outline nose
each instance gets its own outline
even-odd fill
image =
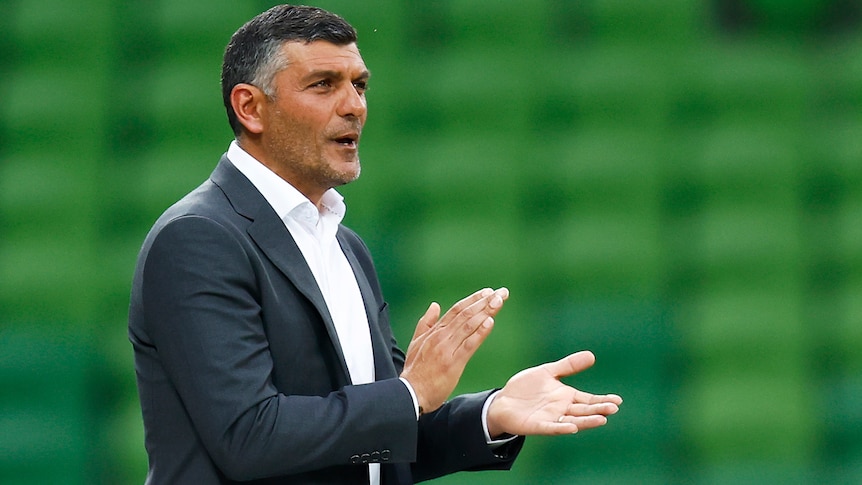
[[[350,83],[343,91],[342,99],[339,104],[337,112],[339,116],[346,117],[355,117],[363,120],[367,112],[367,105],[364,93],[359,91],[357,87]]]

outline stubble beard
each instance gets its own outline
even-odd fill
[[[357,155],[356,161],[350,163],[355,165],[355,169],[351,170],[337,170],[333,165],[323,154],[312,159],[314,163],[299,163],[295,165],[297,169],[298,174],[306,180],[314,180],[319,187],[323,187],[327,189],[345,185],[354,181],[359,177],[361,170],[360,160]]]
[[[277,159],[276,163],[280,169],[279,175],[294,186],[305,185],[312,185],[319,188],[327,189],[345,185],[358,179],[361,171],[361,163],[357,152],[355,161],[349,162],[337,161],[330,163],[323,151],[331,148],[326,145],[322,151],[319,146],[312,144],[297,146],[295,141],[299,135],[288,130],[283,129],[279,126],[273,136],[269,140],[269,152]],[[333,165],[344,163],[356,164],[351,170],[338,170]]]

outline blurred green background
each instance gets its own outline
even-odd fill
[[[860,483],[862,474],[862,8],[856,0],[371,0],[310,2],[337,12],[357,27],[364,58],[374,74],[369,94],[370,118],[362,140],[363,176],[343,190],[350,208],[345,222],[364,236],[376,258],[397,334],[405,345],[430,299],[450,304],[478,287],[506,285],[512,294],[493,334],[472,361],[458,389],[462,392],[498,386],[519,369],[587,348],[598,354],[597,367],[568,381],[588,391],[620,393],[627,402],[606,428],[568,437],[530,439],[511,473],[456,474],[438,484],[683,483]],[[136,484],[144,481],[146,464],[126,318],[131,275],[138,247],[159,212],[206,178],[231,139],[219,96],[221,51],[234,30],[272,2],[224,0],[3,0],[0,20],[0,294],[0,484]]]

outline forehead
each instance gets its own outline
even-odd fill
[[[286,70],[298,75],[308,74],[319,70],[340,71],[350,75],[359,75],[367,70],[364,62],[355,43],[343,45],[338,45],[325,41],[320,40],[309,43],[303,42],[286,42],[281,48],[288,61]]]

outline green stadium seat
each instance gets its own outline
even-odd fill
[[[690,162],[690,175],[706,183],[709,190],[738,199],[760,201],[765,205],[774,206],[773,198],[790,202],[793,196],[793,184],[799,176],[802,157],[797,141],[804,129],[801,123],[771,120],[766,117],[751,121],[742,116],[735,118],[728,115],[723,121],[714,123],[702,137],[699,152]]]
[[[48,68],[59,65],[72,66],[109,61],[107,50],[110,40],[110,26],[112,9],[110,3],[105,1],[88,0],[84,2],[65,2],[58,0],[32,1],[23,0],[14,3],[11,9],[4,11],[4,15],[8,15],[9,34],[19,55],[18,60],[34,65],[38,65]],[[84,98],[92,100],[91,95]]]
[[[705,22],[707,7],[704,3],[681,0],[650,0],[634,2],[623,0],[595,0],[583,3],[581,7],[586,13],[592,35],[606,41],[618,42],[625,41],[634,44],[647,42],[656,44],[685,41],[701,36],[699,27]],[[576,8],[568,4],[561,2],[568,8]]]
[[[838,218],[839,222],[838,233],[836,237],[841,259],[845,262],[858,273],[862,268],[862,192],[856,194],[841,207],[838,210]]]
[[[72,70],[65,66],[46,66],[35,64],[16,68],[8,77],[5,84],[7,100],[0,109],[0,116],[15,122],[7,124],[8,136],[4,149],[10,152],[57,151],[64,153],[75,152],[90,158],[91,164],[96,162],[92,159],[101,148],[101,140],[92,133],[104,127],[107,105],[97,97],[91,97],[105,85],[105,80],[86,66],[75,66]]]
[[[783,123],[802,120],[807,107],[806,100],[816,73],[811,64],[793,44],[784,43],[779,40],[766,38],[742,44],[734,43],[691,44],[687,48],[689,52],[674,57],[672,68],[674,81],[672,85],[678,102],[682,106],[697,107],[693,110],[682,110],[681,114],[691,116],[678,121],[683,125],[725,117],[730,122],[760,120],[772,123]]]
[[[700,468],[701,474],[707,476],[717,470],[732,470],[735,466],[744,465],[765,467],[772,463],[783,463],[795,470],[809,469],[814,460],[815,436],[819,419],[809,411],[817,404],[811,397],[805,369],[800,357],[786,362],[785,371],[750,369],[729,369],[716,362],[710,367],[698,367],[691,369],[699,378],[684,385],[682,391],[686,397],[679,410],[681,426],[687,450],[686,459]],[[721,363],[733,359],[738,353],[725,355]],[[763,481],[772,483],[768,476]]]
[[[18,328],[3,331],[0,335],[0,383],[4,396],[0,404],[0,424],[4,431],[0,435],[0,482],[11,485],[63,483],[73,485],[90,483],[88,450],[91,444],[93,419],[87,399],[89,349],[86,340],[76,335],[58,331],[55,324],[49,321],[37,322],[30,321],[28,330],[24,330],[24,322],[19,322]],[[33,329],[34,324],[52,327],[51,331]]]
[[[200,63],[188,63],[172,62],[162,64],[154,70],[148,88],[148,117],[152,123],[158,139],[197,144],[205,146],[219,142],[226,143],[232,138],[224,113],[217,67]]]
[[[574,198],[588,199],[595,197],[598,203],[592,206],[599,209],[610,206],[626,206],[631,204],[633,198],[648,201],[656,196],[660,186],[660,167],[662,151],[665,147],[662,132],[651,128],[636,128],[629,126],[611,127],[605,124],[595,125],[591,123],[568,134],[552,134],[534,142],[535,151],[542,161],[538,167],[524,174],[529,179],[559,181],[565,190]],[[619,192],[626,192],[626,196],[620,196]]]
[[[491,4],[485,4],[464,0],[449,0],[446,12],[446,16],[451,37],[450,42],[454,46],[484,45],[493,48],[502,48],[506,50],[515,50],[526,53],[542,43],[547,34],[542,26],[546,17],[545,12],[546,7],[545,2],[534,0],[515,1],[511,0],[498,1]]]
[[[673,74],[668,63],[666,49],[648,43],[635,46],[623,43],[600,43],[576,47],[569,51],[552,52],[544,56],[547,60],[532,67],[536,72],[535,85],[543,88],[534,92],[562,98],[570,97],[577,120],[573,127],[575,132],[583,126],[588,127],[601,126],[610,129],[660,129],[667,121],[671,98],[669,88],[672,84]]]
[[[611,291],[616,288],[632,288],[643,289],[653,287],[660,281],[661,248],[659,235],[655,228],[658,221],[648,208],[628,211],[593,211],[571,214],[555,235],[551,230],[547,236],[550,240],[544,258],[546,271],[553,270],[566,274],[572,286],[582,291],[597,292]]]
[[[217,73],[225,46],[229,40],[232,33],[250,18],[258,13],[257,7],[249,3],[241,4],[227,0],[216,0],[208,2],[205,6],[192,0],[166,0],[158,2],[152,16],[154,33],[161,45],[166,58],[170,59],[203,62]]]
[[[740,273],[753,277],[769,278],[773,275],[780,277],[789,269],[797,268],[802,251],[797,218],[792,212],[791,199],[776,200],[772,206],[765,204],[749,204],[717,203],[705,210],[699,224],[699,239],[691,243],[698,263],[715,275]]]

